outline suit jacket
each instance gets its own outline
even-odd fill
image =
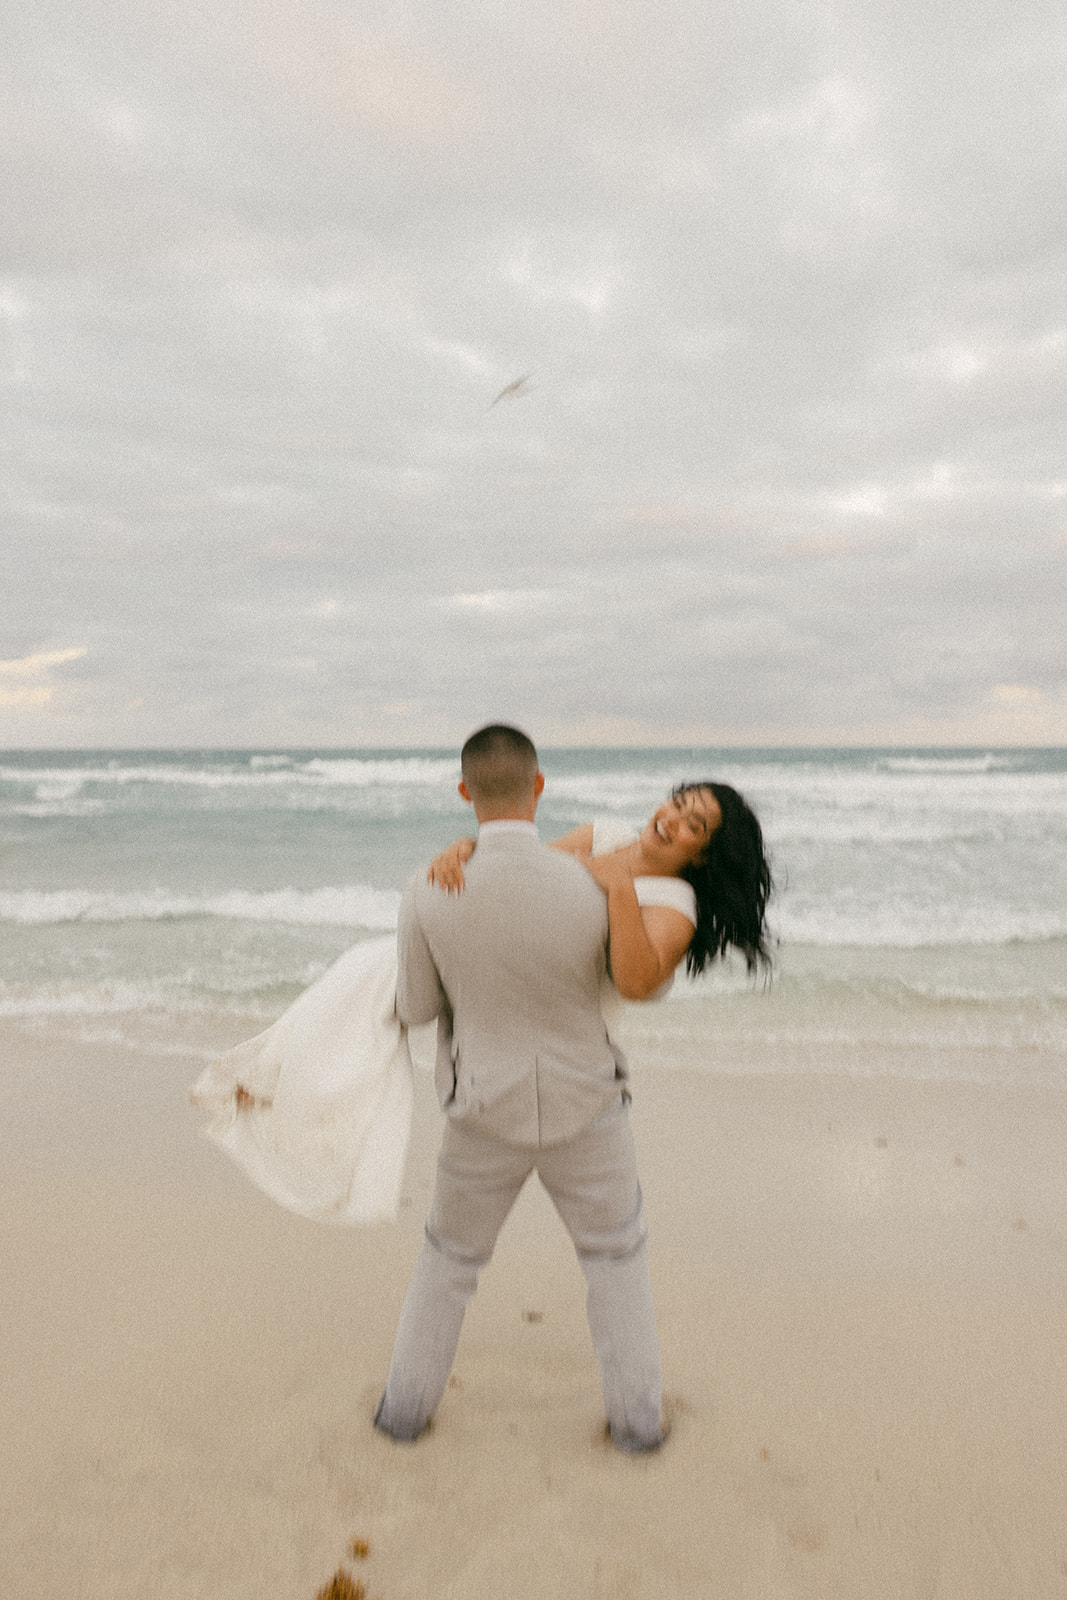
[[[600,1008],[599,991],[606,967],[607,899],[583,867],[567,855],[545,848],[531,831],[482,833],[475,853],[465,868],[466,885],[460,896],[446,894],[417,875],[407,887],[400,910],[397,1010],[401,1020],[414,1026],[438,1018],[436,1081],[441,1105],[453,1119],[516,1145],[554,1145],[577,1135],[622,1094],[627,1073],[624,1056],[611,1044]]]

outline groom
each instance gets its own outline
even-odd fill
[[[481,829],[462,893],[453,896],[416,876],[405,892],[399,918],[398,1016],[411,1026],[438,1019],[437,1088],[447,1119],[424,1241],[399,1321],[389,1374],[374,1420],[378,1428],[398,1441],[414,1441],[433,1415],[449,1376],[466,1307],[510,1209],[530,1172],[536,1170],[572,1237],[587,1283],[587,1310],[612,1441],[622,1451],[654,1450],[662,1441],[660,1362],[648,1270],[645,1228],[628,1112],[624,1062],[606,1035],[598,993],[606,963],[607,915],[605,896],[578,861],[541,845],[533,821],[544,783],[532,742],[516,729],[494,724],[475,733],[463,747],[460,792],[473,806]]]

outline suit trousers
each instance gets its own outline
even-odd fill
[[[500,1229],[529,1174],[536,1169],[572,1239],[586,1280],[589,1327],[601,1374],[604,1404],[613,1442],[620,1449],[638,1452],[660,1443],[661,1367],[649,1274],[642,1200],[628,1113],[621,1099],[583,1132],[565,1143],[539,1148],[516,1146],[451,1121],[447,1123],[438,1162],[437,1181],[424,1241],[399,1319],[389,1376],[374,1420],[379,1428],[399,1440],[415,1440],[437,1407],[452,1367],[467,1303],[476,1289],[480,1269],[489,1261]]]

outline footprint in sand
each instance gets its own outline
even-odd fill
[[[788,1551],[797,1551],[809,1556],[818,1554],[827,1543],[827,1526],[819,1516],[814,1499],[807,1490],[807,1476],[771,1445],[760,1448],[756,1471],[749,1475],[749,1490],[747,1496],[774,1530],[777,1558],[768,1550],[773,1565],[778,1566],[783,1558],[788,1562]]]

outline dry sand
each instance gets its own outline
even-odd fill
[[[856,1600],[1049,1600],[1067,1595],[1067,1096],[1052,1091],[838,1076],[701,1076],[658,1069],[635,1074],[635,1107],[672,1435],[657,1457],[630,1460],[605,1444],[597,1374],[585,1325],[580,1274],[567,1239],[535,1186],[525,1191],[468,1315],[452,1383],[430,1433],[412,1448],[393,1445],[370,1427],[428,1198],[439,1119],[423,1076],[405,1206],[397,1226],[337,1232],[292,1218],[258,1196],[197,1133],[183,1093],[199,1064],[11,1034],[4,1037],[0,1433],[0,1593],[17,1599],[310,1600],[343,1562],[366,1584],[369,1600],[780,1600],[814,1595]],[[345,1561],[352,1537],[369,1541],[366,1559]]]

